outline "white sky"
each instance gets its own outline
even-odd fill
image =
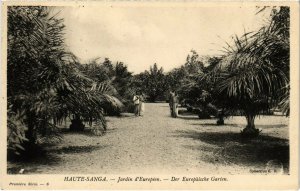
[[[175,67],[182,65],[191,49],[195,50],[201,55],[208,55],[221,54],[222,47],[225,46],[225,41],[230,42],[233,34],[241,35],[245,32],[257,30],[265,21],[269,14],[268,12],[256,15],[257,9],[254,7],[148,7],[86,7],[64,7],[59,15],[65,19],[66,31],[66,43],[70,50],[84,62],[96,57],[106,58],[107,56],[112,62],[122,61],[127,65],[129,70],[135,73],[141,72],[147,69],[156,62],[159,66],[163,66],[164,70],[168,71]]]

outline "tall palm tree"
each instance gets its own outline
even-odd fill
[[[247,127],[241,132],[245,135],[258,135],[259,131],[255,127],[255,117],[262,111],[278,105],[284,95],[288,96],[286,89],[289,83],[289,35],[287,35],[289,30],[289,9],[285,7],[281,7],[279,11],[274,13],[270,22],[267,26],[263,27],[256,33],[248,33],[239,38],[235,38],[234,45],[227,48],[227,53],[220,63],[214,68],[214,72],[217,83],[216,88],[226,101],[228,108],[243,110],[245,116],[247,120]]]

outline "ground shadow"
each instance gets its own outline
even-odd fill
[[[229,126],[234,127],[240,127],[240,125],[236,124],[232,124],[226,123],[223,125],[217,125],[217,123],[215,119],[215,123],[192,123],[191,125],[203,126],[203,127],[207,126],[212,127],[210,126],[219,127]]]
[[[60,128],[60,131],[62,135],[72,135],[74,134],[77,135],[75,134],[80,135],[85,135],[90,137],[91,136],[97,136],[99,135],[95,135],[93,132],[91,127],[86,126],[84,130],[82,131],[70,131],[70,129],[68,128]]]
[[[44,152],[43,155],[38,155],[40,156],[33,157],[30,159],[24,159],[26,160],[18,159],[8,161],[7,170],[7,174],[28,174],[33,173],[39,170],[39,167],[37,166],[47,166],[49,167],[54,166],[60,163],[61,162],[61,158],[59,156]]]
[[[272,125],[256,125],[257,128],[265,129],[274,128],[285,128],[289,125],[281,124],[276,124]]]
[[[67,146],[51,149],[50,148],[47,152],[50,154],[78,154],[89,153],[95,150],[103,149],[104,148],[108,146],[98,145],[88,145],[86,146]]]
[[[195,113],[181,110],[181,111],[178,112],[178,118],[186,120],[208,120],[212,119],[210,120],[216,119],[216,118],[212,116],[205,118],[198,118],[200,117],[196,114]]]
[[[133,113],[124,112],[120,113],[120,115],[114,116],[109,116],[109,118],[134,118],[135,116],[135,114]]]
[[[265,135],[260,135],[259,137],[252,139],[243,139],[240,135],[240,133],[226,132],[199,132],[191,130],[189,131],[176,131],[177,134],[173,136],[180,137],[189,138],[200,141],[206,143],[195,146],[184,146],[187,148],[200,151],[201,153],[201,160],[212,163],[225,165],[230,164],[235,164],[240,165],[251,168],[266,168],[266,165],[272,161],[281,164],[285,173],[289,173],[289,144],[288,140],[269,136]]]
[[[36,150],[36,154],[31,157],[20,157],[22,156],[12,158],[8,160],[7,171],[8,174],[32,174],[36,173],[44,166],[45,166],[49,167],[58,165],[62,162],[62,158],[64,154],[81,154],[90,153],[96,150],[102,149],[108,146],[104,145],[99,145],[73,146],[65,146],[59,147],[48,143],[46,148],[45,144],[42,150]]]
[[[203,126],[208,126],[212,127],[210,126],[221,127],[225,126],[236,127],[240,127],[244,128],[245,126],[245,124],[238,124],[226,123],[223,125],[217,125],[216,121],[215,123],[193,123],[190,125]],[[288,125],[280,124],[276,124],[274,125],[256,125],[256,127],[261,129],[278,128],[286,128],[287,126]]]

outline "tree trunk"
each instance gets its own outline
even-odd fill
[[[217,111],[218,114],[216,115],[218,116],[217,125],[224,125],[224,112],[222,109],[221,111]]]
[[[217,125],[224,125],[224,119],[222,115],[220,115],[217,121]]]
[[[249,127],[247,128],[255,129],[255,124],[254,123],[255,119],[255,115],[250,114],[246,116],[247,122],[247,127],[245,128]]]
[[[247,120],[247,125],[241,132],[242,136],[245,137],[251,138],[256,137],[258,136],[260,131],[259,130],[255,128],[255,119],[256,115],[252,113],[249,113],[245,116]]]
[[[35,144],[36,142],[37,136],[36,138],[36,133],[35,126],[37,125],[36,118],[35,114],[31,113],[30,112],[27,116],[27,125],[28,129],[25,133],[25,137],[30,141],[28,141],[30,145]]]
[[[39,147],[37,143],[37,121],[35,113],[31,112],[28,112],[26,118],[26,124],[28,129],[25,132],[25,137],[29,140],[22,143],[24,150],[20,150],[20,155],[21,159],[31,159],[38,155],[42,154],[42,152]]]

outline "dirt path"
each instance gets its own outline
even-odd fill
[[[64,136],[64,141],[54,148],[49,150],[53,159],[46,160],[38,164],[23,166],[28,172],[35,173],[73,173],[122,174],[154,174],[158,173],[163,174],[177,173],[192,174],[214,174],[219,173],[230,174],[249,173],[249,169],[258,168],[263,168],[267,161],[275,159],[284,164],[288,149],[287,141],[288,137],[287,118],[281,117],[273,117],[271,126],[267,126],[269,119],[261,118],[257,120],[257,124],[264,128],[262,138],[251,143],[245,143],[241,141],[238,133],[245,124],[243,117],[237,117],[231,118],[225,121],[228,125],[220,127],[215,125],[215,119],[207,120],[200,120],[193,116],[189,117],[175,119],[170,117],[168,104],[164,103],[159,103],[153,104],[147,103],[144,117],[135,117],[131,114],[121,117],[108,117],[108,131],[106,135],[101,137],[91,136],[84,133],[80,134],[76,133],[66,133]],[[268,146],[270,141],[283,150],[274,152],[276,153],[281,152],[280,156],[263,153],[273,152],[276,148]],[[272,134],[272,138],[263,134]],[[265,147],[263,141],[268,141]]]

